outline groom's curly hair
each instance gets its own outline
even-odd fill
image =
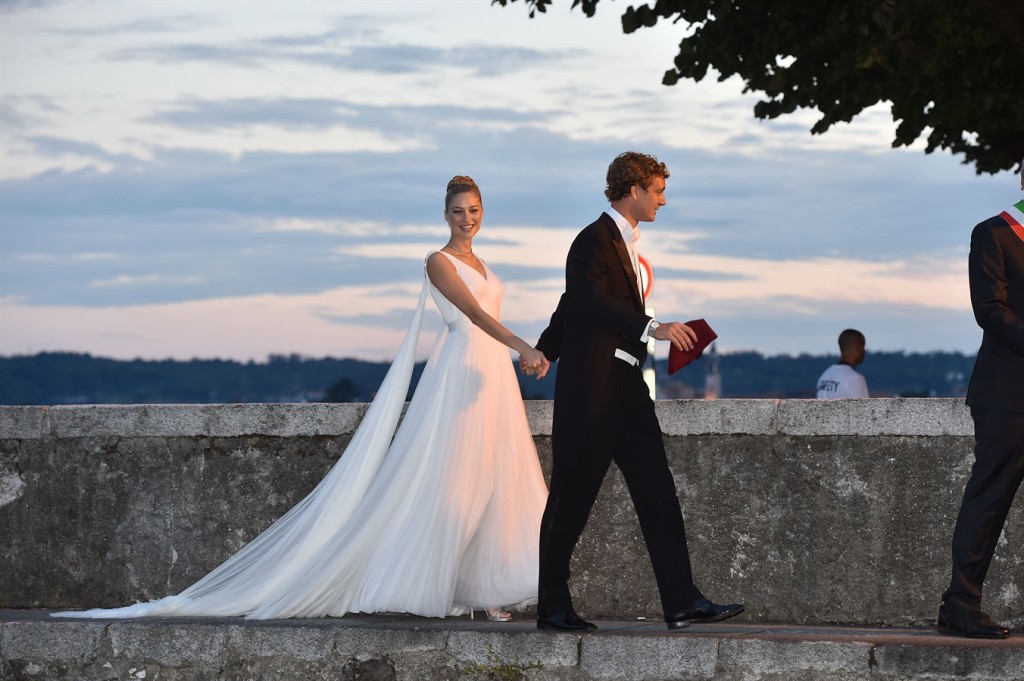
[[[607,174],[607,185],[604,193],[610,202],[629,196],[631,187],[635,185],[646,189],[656,177],[668,178],[670,174],[665,163],[659,161],[654,156],[633,151],[627,151],[616,157],[609,166]]]

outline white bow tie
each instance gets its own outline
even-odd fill
[[[635,244],[639,240],[640,236],[640,230],[638,226],[632,228],[630,233],[631,235],[629,242],[631,244]]]

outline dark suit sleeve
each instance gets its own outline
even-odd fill
[[[574,242],[567,257],[566,272],[567,289],[564,296],[568,298],[566,304],[572,305],[588,323],[635,343],[639,342],[649,320],[646,315],[631,308],[629,288],[623,288],[623,298],[619,300],[609,293],[609,279],[612,275],[611,268],[617,265],[617,256],[612,243],[601,239],[598,231],[585,231]]]
[[[561,354],[564,325],[564,306],[566,297],[563,293],[553,314],[550,319],[548,327],[543,331],[537,343],[536,348],[542,352],[548,360],[552,362],[557,361]]]
[[[995,231],[987,221],[977,226],[972,233],[969,261],[969,276],[972,307],[978,324],[986,334],[990,334],[1017,355],[1024,356],[1024,322],[1019,311],[1010,307],[1008,296],[1009,285],[1006,255]]]

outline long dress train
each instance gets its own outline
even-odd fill
[[[244,616],[255,619],[337,616],[350,612],[401,612],[438,617],[498,606],[519,608],[536,601],[539,527],[547,493],[508,349],[479,329],[426,279],[409,332],[374,401],[339,461],[308,496],[231,558],[178,595],[119,608],[53,613],[60,617],[121,618],[152,616]],[[448,328],[431,354],[401,425],[395,430],[409,385],[426,295],[429,290]],[[484,263],[484,275],[448,254],[458,274],[484,310],[498,319],[503,285]]]

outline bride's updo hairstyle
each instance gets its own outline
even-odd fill
[[[474,192],[482,203],[482,199],[479,188],[473,179],[468,176],[457,175],[452,178],[447,185],[445,201],[445,211],[448,211],[452,198],[457,195],[466,192]]]

